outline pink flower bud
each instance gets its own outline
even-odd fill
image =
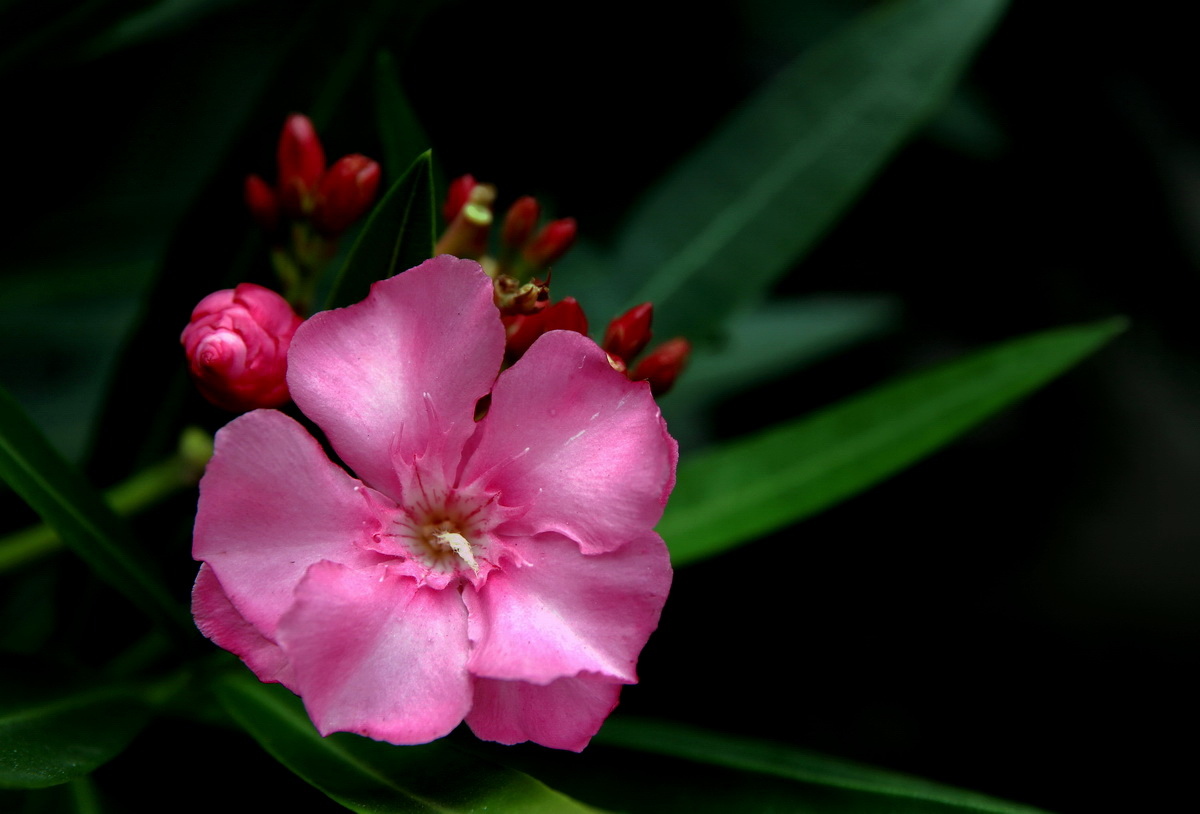
[[[277,148],[278,186],[279,194],[283,208],[293,217],[303,217],[311,211],[314,195],[325,170],[325,156],[320,140],[311,121],[304,115],[292,114],[285,122]]]
[[[603,345],[605,351],[628,362],[638,355],[646,346],[651,338],[652,303],[644,303],[633,308],[610,322],[605,334]]]
[[[467,202],[477,183],[473,176],[468,173],[452,181],[448,188],[443,210],[444,219],[448,223],[452,222]]]
[[[382,175],[378,162],[359,154],[353,154],[337,160],[322,177],[315,198],[311,219],[314,228],[328,236],[335,236],[341,233],[364,214],[372,205]]]
[[[507,212],[502,233],[502,242],[505,247],[511,250],[520,250],[529,239],[537,225],[540,213],[540,208],[535,198],[528,196],[524,196],[515,201]]]
[[[652,394],[656,397],[663,395],[670,390],[685,365],[691,349],[690,343],[681,336],[667,341],[656,348],[639,363],[630,375],[633,380],[649,380]]]
[[[244,283],[234,288],[217,291],[207,296],[194,308],[189,323],[181,335],[192,375],[202,395],[216,406],[235,412],[282,405],[289,399],[285,375],[288,346],[302,320],[279,294],[256,284]]]
[[[539,336],[549,331],[556,330],[567,330],[576,332],[586,336],[588,329],[587,318],[578,302],[572,297],[566,297],[556,303],[550,304],[535,314],[506,316],[502,318],[506,329],[506,359],[511,363],[522,356]]]
[[[531,243],[525,247],[523,254],[525,261],[536,270],[547,268],[565,254],[573,244],[576,236],[576,221],[570,217],[553,221],[544,226]]]
[[[255,221],[264,231],[274,232],[279,223],[279,201],[274,191],[263,179],[256,175],[251,175],[246,178],[244,189],[244,196],[246,205]]]

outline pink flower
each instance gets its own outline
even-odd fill
[[[513,366],[498,375],[506,339],[489,279],[475,262],[442,256],[374,286],[365,302],[313,316],[297,331],[289,358],[288,382],[295,402],[324,432],[353,475],[328,459],[319,442],[292,418],[266,409],[240,416],[217,434],[216,451],[202,482],[193,551],[202,564],[193,593],[193,614],[205,635],[242,658],[261,680],[282,683],[301,696],[319,732],[350,731],[399,744],[423,743],[447,734],[464,720],[479,737],[510,744],[527,740],[580,751],[616,704],[621,686],[636,682],[636,658],[656,624],[672,578],[667,551],[654,529],[673,484],[677,452],[646,384],[627,381],[590,339],[568,330],[547,333]],[[481,398],[491,394],[483,419],[473,418]]]
[[[287,353],[291,340],[302,320],[279,294],[253,283],[243,283],[232,289],[221,290],[208,295],[197,304],[181,336],[189,364],[189,369],[201,393],[212,403],[230,411],[241,412],[259,407],[276,407],[289,400],[286,378]]]

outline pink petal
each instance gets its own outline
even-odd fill
[[[214,455],[200,483],[200,497],[193,539],[193,556],[208,563],[235,609],[264,636],[272,638],[280,616],[291,605],[294,589],[310,564],[323,560],[339,562],[358,568],[380,561],[381,555],[362,548],[381,527],[372,502],[385,500],[355,480],[328,459],[318,442],[294,420],[274,410],[258,410],[235,419],[217,433]]]
[[[200,568],[192,593],[192,610],[197,626],[204,635],[218,645],[240,657],[261,681],[292,685],[291,672],[286,656],[274,642],[266,638],[243,617],[231,603],[210,567],[205,562]]]
[[[489,413],[482,422],[460,482],[468,485],[477,479],[485,490],[502,493],[505,505],[528,506],[530,510],[509,532],[528,536],[553,530],[577,541],[585,553],[615,550],[657,523],[673,484],[678,450],[646,385],[629,381],[610,366],[606,355],[592,340],[571,331],[554,331],[541,336],[520,360],[497,380]]]
[[[548,747],[579,752],[585,747],[617,704],[621,686],[595,676],[585,675],[572,678],[563,678],[543,687],[523,682],[476,679],[474,703],[466,721],[477,737],[509,745],[529,740]]]
[[[359,571],[328,562],[311,566],[296,592],[296,605],[280,621],[278,639],[293,664],[297,690],[320,733],[349,731],[397,744],[423,743],[446,735],[462,721],[471,705],[471,683],[465,667],[467,655],[466,613],[458,591],[418,587],[415,580],[392,572],[386,565]]]
[[[616,552],[585,556],[571,540],[554,538],[523,541],[519,550],[526,564],[510,563],[490,574],[482,588],[467,587],[463,594],[468,610],[472,651],[467,667],[476,676],[544,684],[585,671],[601,675],[612,681],[635,683],[636,658],[656,625],[672,579],[666,547],[656,533],[648,530]]]
[[[440,449],[447,482],[453,478],[462,444],[474,430],[474,404],[489,391],[501,364],[505,333],[493,300],[493,284],[477,263],[441,255],[395,277],[375,283],[365,302],[314,315],[298,329],[289,353],[288,384],[295,403],[324,430],[340,456],[365,482],[397,500],[401,498],[396,468],[410,466],[414,458]]]

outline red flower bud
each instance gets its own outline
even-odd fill
[[[644,303],[631,309],[622,315],[613,319],[609,324],[605,334],[603,345],[604,350],[628,362],[638,355],[646,347],[651,337],[652,303]]]
[[[491,207],[496,195],[495,187],[489,184],[475,184],[469,191],[468,197],[436,244],[434,254],[450,254],[460,258],[479,259],[486,255],[489,233],[493,218]]]
[[[256,175],[251,175],[246,178],[244,189],[244,196],[246,205],[257,224],[264,230],[268,232],[274,232],[279,223],[279,201],[274,191],[263,179]]]
[[[283,208],[293,217],[303,217],[311,211],[314,195],[325,169],[325,158],[323,149],[312,122],[302,114],[292,114],[285,122],[278,144],[277,155],[278,174],[277,178],[279,194]]]
[[[534,270],[540,270],[548,267],[564,255],[573,244],[576,236],[576,221],[570,217],[553,221],[545,225],[532,242],[525,247],[523,254],[525,260]]]
[[[444,219],[448,223],[452,222],[469,199],[472,191],[478,183],[471,174],[465,174],[452,181],[448,188],[443,210]]]
[[[520,250],[529,239],[537,225],[540,213],[540,208],[535,198],[528,196],[524,196],[515,201],[507,212],[502,233],[502,242],[505,247],[514,251]]]
[[[670,390],[687,361],[691,348],[690,343],[684,338],[676,337],[658,346],[637,365],[629,377],[634,380],[649,380],[652,393],[656,398]]]
[[[188,359],[190,371],[200,391],[211,403],[230,411],[241,412],[260,407],[276,407],[286,402],[289,397],[285,378],[287,351],[294,333],[302,321],[282,297],[269,289],[250,283],[242,283],[235,288],[218,291],[205,297],[195,308],[181,338]]]
[[[335,236],[341,233],[366,212],[373,202],[381,177],[381,170],[378,162],[359,154],[353,154],[340,159],[331,166],[321,179],[315,198],[311,219],[314,228],[326,236]]]
[[[586,335],[588,330],[588,323],[582,308],[573,297],[566,297],[558,302],[549,305],[534,314],[506,316],[502,318],[506,329],[506,357],[510,364],[523,355],[538,337],[551,330],[569,330]]]

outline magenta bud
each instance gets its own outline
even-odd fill
[[[325,156],[320,140],[311,121],[303,114],[292,114],[287,118],[279,139],[277,152],[278,184],[279,195],[284,210],[293,217],[304,217],[311,211],[314,196],[325,170]]]
[[[564,218],[547,223],[532,241],[524,249],[523,256],[526,262],[535,270],[540,270],[548,267],[564,255],[573,244],[576,236],[576,221],[572,218]]]
[[[340,159],[332,165],[322,178],[318,187],[310,220],[317,231],[327,236],[335,236],[341,233],[364,214],[371,206],[374,201],[381,177],[381,170],[378,162],[359,154],[353,154]]]
[[[686,363],[691,349],[690,343],[684,338],[678,337],[667,341],[657,347],[640,362],[629,377],[634,380],[647,380],[650,384],[652,394],[656,397],[661,396],[671,389]]]
[[[477,185],[477,181],[468,173],[453,180],[449,185],[443,209],[443,216],[447,223],[452,222],[469,200],[472,192]]]
[[[537,225],[540,214],[540,208],[536,199],[530,196],[523,196],[513,203],[506,214],[502,235],[502,242],[505,247],[514,251],[520,251],[529,239]]]
[[[651,325],[653,308],[651,303],[644,303],[630,309],[625,313],[613,319],[608,325],[602,346],[606,352],[615,355],[628,362],[638,355],[646,346],[651,338]]]
[[[246,205],[255,221],[265,232],[274,232],[278,226],[280,215],[278,198],[275,192],[263,179],[256,175],[251,175],[246,178],[244,189],[244,196]]]
[[[522,356],[539,336],[549,331],[556,330],[568,330],[587,335],[588,323],[583,309],[573,297],[566,297],[558,302],[548,305],[536,313],[507,316],[502,317],[506,332],[506,359],[511,363]]]
[[[273,291],[252,283],[243,283],[232,289],[221,290],[208,295],[197,304],[181,337],[193,378],[202,395],[216,406],[235,412],[242,412],[261,407],[278,407],[289,400],[286,378],[287,352],[294,333],[302,321],[283,297]]]

